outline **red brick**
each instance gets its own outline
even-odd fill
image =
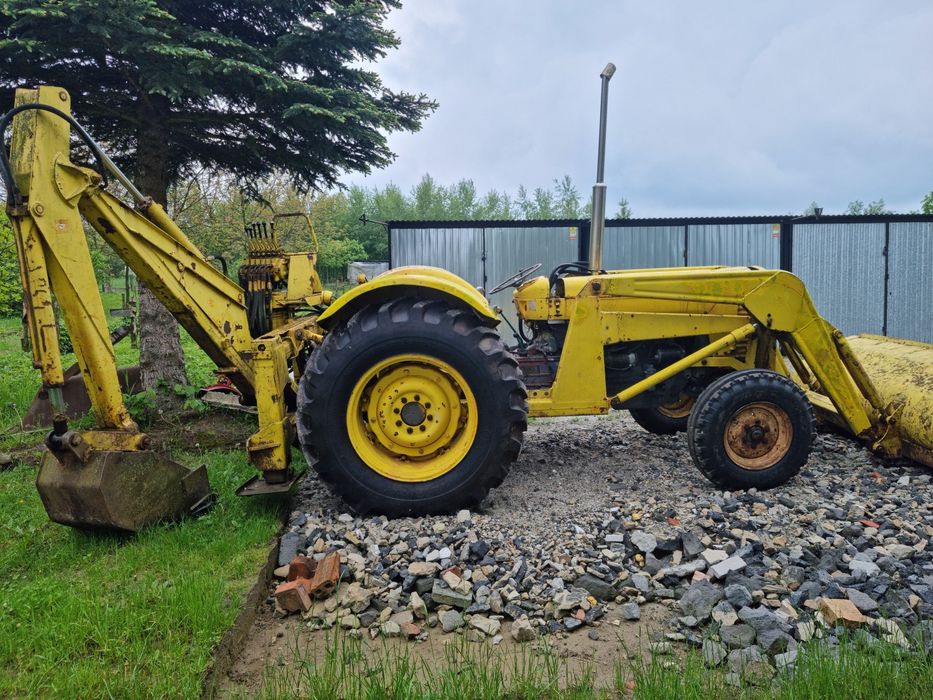
[[[312,602],[308,592],[308,585],[309,581],[306,579],[295,579],[278,585],[275,590],[274,595],[280,607],[289,612],[305,612],[311,608]]]
[[[287,577],[288,582],[298,579],[312,579],[317,565],[316,561],[308,557],[302,555],[298,555],[289,563],[289,571]]]
[[[339,553],[333,552],[321,560],[316,562],[316,567],[312,578],[308,587],[308,593],[315,598],[325,598],[331,595],[336,587],[340,573],[340,558]]]

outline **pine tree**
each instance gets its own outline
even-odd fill
[[[69,90],[76,117],[132,176],[142,191],[164,205],[170,184],[195,164],[232,173],[246,188],[274,171],[285,171],[300,190],[334,186],[344,171],[368,172],[393,160],[385,135],[398,130],[414,131],[435,106],[426,96],[391,91],[368,66],[399,44],[396,36],[383,26],[389,11],[400,6],[399,0],[4,0],[0,5],[0,83],[2,104],[12,105],[12,87],[49,83]],[[161,377],[172,383],[186,379],[175,321],[149,293],[141,295],[141,362],[144,384],[151,386]]]

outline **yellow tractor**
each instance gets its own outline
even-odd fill
[[[528,416],[586,415],[628,408],[642,425],[659,432],[686,430],[694,462],[714,483],[728,488],[773,487],[792,477],[807,460],[814,433],[814,407],[887,456],[907,455],[931,463],[933,444],[928,397],[919,388],[911,406],[904,406],[904,381],[875,385],[844,337],[819,315],[800,280],[784,271],[717,267],[603,271],[600,258],[605,203],[604,166],[605,120],[611,64],[603,71],[598,178],[593,197],[591,260],[561,266],[543,278],[527,267],[499,287],[515,286],[514,302],[531,341],[523,349],[507,349],[496,329],[500,319],[481,292],[447,271],[425,267],[396,268],[335,299],[322,286],[315,270],[316,252],[287,253],[278,245],[272,225],[251,229],[250,252],[237,284],[211,264],[159,205],[139,191],[70,115],[70,95],[56,87],[17,90],[16,107],[0,118],[0,134],[13,122],[10,157],[0,157],[22,276],[27,337],[46,393],[61,414],[63,377],[53,293],[70,334],[97,423],[91,430],[72,430],[60,415],[47,438],[36,484],[50,518],[65,525],[133,530],[203,508],[211,492],[204,469],[189,470],[155,451],[124,406],[111,341],[81,219],[104,239],[176,318],[258,412],[258,430],[246,443],[250,461],[261,474],[240,488],[243,495],[287,492],[301,473],[289,463],[295,439],[320,476],[356,511],[403,515],[449,511],[478,504],[504,477],[520,451]],[[890,344],[900,351],[898,368],[930,386],[932,348],[871,340],[863,355],[884,366]],[[70,160],[69,125],[94,155],[95,167],[78,166]],[[108,177],[120,182],[134,201],[131,206],[107,191]]]

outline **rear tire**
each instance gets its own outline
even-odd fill
[[[300,382],[296,417],[300,444],[308,461],[327,484],[357,512],[403,516],[448,512],[477,506],[491,489],[499,485],[519,453],[527,423],[527,396],[520,369],[494,329],[484,325],[472,312],[456,309],[444,301],[405,298],[362,309],[341,326],[329,332],[313,354]]]
[[[695,464],[710,481],[724,489],[768,489],[783,484],[797,474],[808,458],[815,432],[813,412],[802,390],[791,380],[775,372],[757,369],[732,372],[713,382],[698,398],[688,421],[688,445]]]

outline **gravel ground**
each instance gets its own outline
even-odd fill
[[[658,608],[668,612],[648,632],[652,653],[665,654],[683,644],[701,647],[710,666],[725,665],[732,676],[768,676],[794,662],[798,643],[818,636],[834,642],[841,626],[856,628],[870,639],[931,650],[933,625],[933,488],[930,471],[908,463],[882,463],[857,443],[833,434],[819,434],[809,463],[791,483],[767,492],[718,492],[692,465],[684,436],[655,436],[640,429],[625,412],[606,417],[533,420],[525,439],[525,450],[503,485],[486,500],[479,512],[416,519],[354,518],[312,475],[305,480],[281,543],[280,564],[286,564],[298,552],[318,557],[336,549],[343,553],[346,581],[337,594],[289,620],[312,631],[338,625],[366,638],[397,637],[423,641],[459,634],[477,642],[519,644],[539,638],[597,640],[611,627],[641,626],[644,611],[656,623]],[[267,618],[272,618],[275,600],[269,596]]]

